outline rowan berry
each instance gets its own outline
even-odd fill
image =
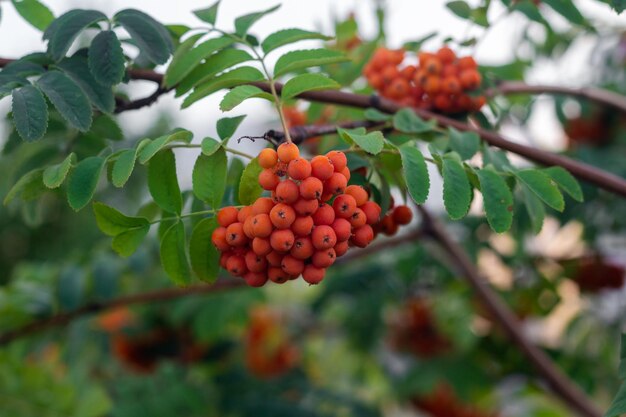
[[[400,225],[406,225],[410,223],[412,219],[413,214],[410,208],[406,206],[402,205],[395,208],[392,213],[392,217],[394,222]]]
[[[341,173],[346,179],[346,181],[350,181],[351,175],[351,173],[348,167],[346,166],[341,172]]]
[[[447,111],[451,109],[453,104],[451,99],[448,95],[442,94],[438,94],[433,98],[433,103],[434,107],[440,110]]]
[[[269,265],[273,267],[280,267],[282,260],[282,259],[285,255],[282,253],[275,251],[273,251],[266,255],[266,261],[267,259]]]
[[[325,225],[315,226],[311,236],[313,245],[318,250],[331,248],[336,244],[337,240],[336,234],[331,226]]]
[[[307,259],[311,257],[315,251],[312,241],[310,237],[306,236],[307,237],[298,237],[294,242],[293,246],[290,251],[291,256],[295,257],[295,258],[303,260]]]
[[[357,204],[355,198],[348,194],[342,194],[337,196],[333,202],[333,208],[335,213],[337,217],[344,218],[346,219],[351,217],[354,213],[357,208]]]
[[[412,80],[414,76],[416,71],[416,67],[412,65],[409,65],[401,70],[400,72],[400,76],[407,81],[411,81]]]
[[[355,229],[352,237],[351,241],[355,246],[363,248],[367,246],[372,241],[374,237],[374,233],[372,227],[369,225],[365,225]]]
[[[457,65],[461,70],[472,69],[476,69],[477,65],[473,57],[468,56],[466,57],[459,58]]]
[[[372,225],[376,223],[380,220],[381,211],[381,207],[376,203],[372,201],[368,201],[359,207],[364,213],[366,217],[366,223]]]
[[[410,90],[410,86],[408,81],[403,78],[395,78],[389,85],[385,90],[385,96],[386,96],[392,99],[397,100],[405,97],[409,94]]]
[[[284,229],[280,230],[276,230],[271,234],[270,239],[270,243],[273,249],[279,252],[285,252],[289,251],[292,247],[294,243],[295,238],[293,232],[289,229]]]
[[[428,94],[432,95],[438,93],[441,89],[441,81],[439,77],[437,76],[428,76],[425,81],[423,85],[424,91]]]
[[[398,225],[394,222],[392,217],[390,216],[385,216],[380,223],[380,226],[381,232],[388,236],[392,236],[396,234],[398,230]]]
[[[341,172],[347,165],[347,158],[344,152],[338,151],[329,151],[326,155],[331,162],[334,168],[334,172]]]
[[[426,62],[434,58],[436,58],[435,54],[423,51],[418,52],[418,58],[420,65],[421,66],[425,66]]]
[[[313,199],[318,199],[321,197],[323,190],[323,185],[322,181],[315,177],[308,177],[300,183],[299,192],[301,197],[308,200]]]
[[[286,204],[280,203],[273,207],[269,216],[272,223],[276,228],[281,229],[285,229],[289,228],[294,221],[296,217],[296,213],[294,209],[290,206]]]
[[[226,228],[226,240],[230,246],[243,246],[247,243],[248,239],[245,234],[242,223],[237,222],[230,225]]]
[[[328,225],[332,224],[335,219],[335,212],[333,209],[333,207],[325,203],[321,203],[315,213],[311,216],[315,225],[317,226],[322,225]]]
[[[317,210],[319,203],[319,201],[315,199],[308,199],[300,198],[293,206],[293,208],[298,215],[303,216],[309,216],[313,214]]]
[[[331,200],[334,195],[333,193],[329,192],[325,192],[322,194],[322,198],[321,196],[320,201],[325,203]]]
[[[252,251],[248,251],[245,256],[245,261],[248,271],[255,272],[264,272],[267,268],[267,261],[264,256],[258,255]]]
[[[318,155],[313,158],[311,162],[312,171],[312,175],[322,181],[329,179],[334,173],[334,168],[329,158],[325,156]]]
[[[453,76],[450,76],[443,79],[442,88],[443,93],[455,94],[459,93],[461,90],[461,86],[458,78]]]
[[[227,227],[231,224],[237,221],[238,211],[235,207],[229,206],[228,207],[224,207],[219,210],[217,214],[217,221],[219,225],[223,227]]]
[[[377,90],[382,88],[384,85],[384,81],[382,76],[378,73],[373,73],[367,76],[368,82],[372,87],[373,88]]]
[[[387,84],[391,83],[393,81],[399,77],[399,72],[396,66],[392,65],[388,65],[382,69],[380,73],[384,83]]]
[[[367,218],[363,210],[359,208],[357,208],[348,220],[351,224],[353,228],[357,228],[362,226],[366,224],[367,220]]]
[[[275,195],[278,201],[287,204],[291,204],[297,201],[299,197],[299,186],[293,181],[288,179],[280,182],[277,186],[275,190]]]
[[[281,269],[287,274],[291,276],[298,276],[303,272],[304,268],[304,261],[295,257],[290,255],[287,255],[283,257],[281,264]]]
[[[459,70],[457,66],[452,64],[443,65],[441,73],[442,77],[457,77],[459,73]]]
[[[253,215],[251,206],[245,206],[240,209],[237,217],[237,221],[241,223],[244,223],[247,218]]]
[[[220,256],[220,260],[219,261],[220,267],[224,268],[225,270],[227,267],[227,262],[229,258],[232,255],[228,252],[222,252]]]
[[[311,259],[312,263],[315,267],[322,268],[326,268],[330,266],[335,262],[336,258],[336,254],[333,248],[323,250],[315,252]]]
[[[277,164],[278,160],[278,156],[276,151],[269,148],[261,150],[258,156],[258,160],[259,164],[262,168],[268,169],[272,168]]]
[[[271,198],[265,197],[260,197],[253,203],[251,207],[251,211],[252,215],[264,214],[268,214],[275,205]]]
[[[237,276],[243,276],[247,271],[246,263],[244,257],[238,255],[234,255],[229,257],[226,263],[226,268],[232,275]]]
[[[314,223],[313,217],[309,216],[301,216],[297,217],[291,226],[291,230],[293,231],[295,236],[305,236],[310,235],[313,229]]]
[[[288,163],[282,162],[279,161],[278,163],[273,170],[275,174],[279,177],[283,177],[288,174],[287,173],[288,167]]]
[[[280,183],[280,179],[278,175],[271,169],[264,169],[259,175],[258,180],[261,187],[266,190],[274,190],[279,183]]]
[[[289,280],[289,275],[283,271],[280,267],[270,267],[268,271],[268,276],[269,280],[279,284],[282,284]]]
[[[263,256],[269,254],[272,250],[269,240],[265,238],[255,237],[252,242],[252,249],[257,255],[261,255]]]
[[[231,248],[226,238],[226,227],[218,227],[213,231],[212,236],[212,242],[217,249],[221,251],[225,251]]]
[[[303,158],[298,158],[291,161],[288,165],[287,172],[290,177],[295,180],[303,180],[310,176],[312,170],[311,165],[309,161]]]
[[[308,283],[312,285],[318,284],[324,279],[325,273],[325,269],[316,267],[312,265],[306,265],[302,274],[303,279]]]
[[[273,225],[268,214],[262,213],[264,214],[259,214],[251,218],[252,226],[252,232],[255,237],[265,238],[269,237],[273,230]]]
[[[256,273],[254,272],[249,272],[244,275],[244,279],[249,286],[254,287],[262,287],[267,282],[268,278],[268,277],[267,273],[263,272]]]
[[[441,71],[442,67],[441,61],[437,58],[432,58],[428,59],[423,65],[425,70],[428,74],[434,75],[438,75]]]
[[[245,235],[248,239],[252,239],[256,237],[253,229],[253,217],[251,216],[244,221],[243,226],[243,230]]]
[[[367,202],[369,197],[367,192],[362,186],[356,185],[350,185],[345,188],[344,194],[352,196],[355,200],[356,206],[359,207]]]
[[[338,242],[337,243],[334,247],[335,253],[336,253],[336,257],[340,257],[344,255],[348,250],[349,248],[349,244],[347,240],[346,241]]]
[[[422,69],[420,69],[415,72],[413,79],[414,83],[418,86],[423,86],[426,82],[427,79],[429,75],[427,72]]]
[[[453,63],[456,59],[456,55],[453,50],[448,47],[445,46],[441,48],[436,52],[437,59],[438,57],[440,61],[443,64],[448,64]]]
[[[472,90],[477,88],[481,82],[481,77],[479,72],[473,69],[469,69],[461,72],[459,78],[460,82],[464,89]]]
[[[344,218],[336,218],[331,226],[335,232],[336,236],[338,242],[346,241],[350,238],[352,231],[352,227],[349,221]]]
[[[324,191],[328,193],[334,194],[338,194],[343,193],[347,185],[348,180],[346,178],[342,173],[336,173],[331,174],[333,175],[325,182],[324,187]]]
[[[300,154],[298,147],[293,143],[283,143],[278,146],[277,153],[278,157],[281,162],[288,163],[293,160],[299,158]]]

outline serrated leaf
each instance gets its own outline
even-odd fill
[[[124,139],[124,134],[116,120],[112,116],[108,114],[101,114],[95,118],[89,131],[103,138],[110,139],[116,141],[120,141]]]
[[[522,190],[524,201],[524,203],[530,219],[533,233],[537,234],[541,231],[545,217],[545,209],[543,204],[535,194],[524,184],[522,184]]]
[[[76,162],[76,156],[74,153],[70,153],[62,162],[56,165],[51,166],[45,169],[43,173],[43,182],[46,187],[53,189],[59,187],[63,183],[71,168],[72,164]]]
[[[266,15],[275,11],[281,6],[279,4],[268,9],[261,11],[248,14],[237,18],[234,23],[235,29],[236,34],[242,37],[247,33],[250,27],[260,19]]]
[[[150,227],[147,225],[142,227],[131,229],[116,235],[112,240],[111,246],[118,254],[124,257],[128,257],[134,253],[141,244],[149,231]]]
[[[341,88],[337,82],[322,74],[310,74],[302,74],[295,77],[286,82],[282,89],[281,93],[282,99],[289,99],[298,96],[298,95],[307,91],[328,90]]]
[[[222,118],[217,121],[216,126],[217,131],[218,135],[225,145],[228,141],[234,134],[239,126],[245,118],[245,115],[241,115],[234,117],[226,118]]]
[[[226,36],[210,39],[196,46],[184,53],[177,53],[168,68],[165,75],[165,86],[172,87],[177,84],[191,72],[205,59],[217,51],[227,47],[233,44],[234,40]],[[244,50],[242,53],[247,54]]]
[[[11,0],[17,12],[30,24],[41,31],[44,31],[54,19],[53,13],[43,4],[37,0]]]
[[[214,217],[201,220],[194,228],[191,236],[189,248],[190,254],[191,267],[200,280],[211,283],[216,281],[219,271],[219,260],[220,254],[211,242],[212,233],[218,226],[216,219]]]
[[[41,139],[47,130],[48,118],[48,111],[46,102],[40,90],[31,85],[28,85],[12,91],[12,106],[13,118],[16,129],[22,139],[29,141]]]
[[[213,78],[205,83],[197,86],[192,93],[187,96],[181,107],[186,108],[199,100],[208,96],[222,89],[234,87],[238,85],[245,84],[255,81],[262,81],[265,77],[258,69],[247,66],[237,68]]]
[[[472,190],[463,165],[455,159],[444,157],[442,170],[443,182],[443,193],[444,205],[451,219],[456,220],[460,219],[466,216],[469,210],[472,197]]]
[[[60,61],[65,55],[74,41],[85,28],[103,20],[107,20],[107,16],[100,12],[95,10],[82,10],[78,9],[60,16],[56,21],[49,25],[48,29],[44,34],[44,39],[49,39],[48,50],[49,55],[56,61]]]
[[[193,12],[199,19],[211,25],[215,25],[218,10],[220,2],[219,0],[208,8],[195,10]]]
[[[147,142],[142,148],[138,155],[138,159],[141,164],[147,163],[155,154],[161,150],[168,144],[172,142],[179,142],[188,143],[193,139],[193,135],[189,130],[179,129],[171,133],[157,138],[150,142]]]
[[[384,137],[380,131],[375,131],[365,134],[361,133],[363,129],[338,129],[338,133],[343,136],[347,136],[362,149],[369,153],[374,155],[378,154],[382,151],[384,144]]]
[[[97,156],[89,157],[79,162],[69,175],[67,187],[67,197],[69,205],[76,211],[81,209],[88,204],[94,194],[101,174],[105,163],[107,159]]]
[[[450,10],[456,15],[464,19],[468,19],[471,15],[472,11],[471,7],[464,1],[453,1],[446,3],[446,7]]]
[[[495,232],[500,233],[507,231],[511,227],[513,216],[513,196],[505,180],[492,169],[488,168],[476,171],[481,187],[481,192],[483,196],[485,212],[486,212],[488,223]]]
[[[463,160],[469,159],[477,153],[480,147],[480,136],[475,132],[467,131],[461,132],[451,127],[448,128],[449,136],[449,144],[451,149],[459,154]]]
[[[426,122],[412,110],[408,108],[403,108],[396,113],[393,118],[393,122],[394,128],[402,132],[409,133],[422,133],[432,131],[435,127],[437,123],[433,120]]]
[[[556,166],[541,170],[548,175],[558,186],[575,200],[579,202],[583,202],[584,198],[582,190],[577,180],[565,169],[561,167]]]
[[[100,32],[93,40],[89,48],[88,57],[88,62],[91,73],[96,81],[103,85],[110,86],[120,83],[123,79],[125,71],[125,59],[121,44],[116,35],[113,31],[109,30]]]
[[[409,144],[399,147],[402,163],[403,172],[409,193],[413,200],[418,204],[423,204],[426,200],[429,194],[430,182],[427,165],[421,152],[415,147]]]
[[[549,206],[559,211],[563,211],[565,203],[562,195],[557,186],[548,175],[538,170],[532,169],[528,169],[515,172],[515,176],[543,201]]]
[[[160,251],[160,256],[162,265],[165,271],[175,284],[180,285],[188,284],[190,280],[190,270],[185,249],[186,243],[184,224],[179,221],[170,227],[164,234],[161,240]]]
[[[253,158],[245,168],[243,172],[239,183],[238,198],[240,203],[244,205],[252,204],[256,199],[260,197],[263,191],[258,181],[258,176],[262,170],[262,168],[258,162],[258,158]]]
[[[165,211],[175,213],[180,215],[182,211],[182,198],[177,178],[176,166],[176,162],[174,154],[172,150],[162,150],[151,158],[148,167],[148,188],[155,202]]]
[[[70,125],[81,131],[88,131],[92,121],[92,112],[89,100],[83,91],[75,82],[62,72],[58,71],[50,71],[41,76],[37,82],[37,86],[42,90],[62,116]]]
[[[22,176],[11,188],[3,200],[3,204],[5,205],[9,204],[12,200],[19,196],[21,198],[26,201],[37,197],[45,190],[45,186],[43,184],[43,169],[39,168],[31,171]]]
[[[118,156],[113,165],[111,176],[111,181],[115,187],[123,187],[126,183],[130,177],[134,168],[137,155],[137,149],[129,149],[121,152]]]
[[[136,9],[126,9],[119,12],[114,16],[114,20],[122,25],[130,35],[141,51],[148,59],[156,64],[164,64],[169,58],[174,49],[173,42],[169,33],[163,25],[148,15]]]
[[[288,52],[281,56],[277,61],[274,68],[274,75],[277,77],[293,71],[305,68],[313,67],[342,62],[349,61],[349,58],[345,56],[342,52],[319,48],[321,49],[299,50]]]
[[[164,85],[171,88],[179,82],[172,83],[171,78],[177,76],[172,74],[180,70],[187,71],[187,68],[180,68],[178,63],[186,57],[191,49],[195,46],[196,42],[201,38],[207,34],[205,33],[197,33],[197,34],[190,36],[177,47],[173,55],[172,60],[165,73],[164,78]]]
[[[220,142],[210,137],[207,137],[202,140],[201,145],[201,150],[204,155],[210,156],[214,154],[222,145]]]
[[[120,212],[116,209],[100,202],[93,202],[93,209],[98,227],[105,235],[114,237],[131,229],[140,228],[149,226],[149,221],[144,217],[137,217],[127,216]]]
[[[227,159],[225,150],[222,148],[209,156],[203,154],[199,155],[194,166],[192,176],[193,192],[197,198],[210,204],[212,208],[220,208],[225,191],[227,176]]]
[[[544,0],[543,3],[547,5],[570,22],[579,25],[583,25],[588,24],[586,20],[572,0]]]
[[[112,87],[103,85],[97,82],[90,71],[87,57],[74,55],[70,58],[66,58],[56,65],[65,73],[79,86],[96,108],[105,113],[112,113],[115,108],[115,100]]]
[[[265,38],[261,44],[262,49],[266,54],[282,46],[304,40],[322,40],[326,41],[333,38],[317,33],[295,28],[287,29],[280,30],[269,35]]]
[[[393,116],[382,112],[374,108],[368,108],[364,111],[364,115],[365,119],[372,121],[379,122],[385,122],[391,120]]]
[[[265,92],[256,86],[248,85],[244,85],[242,86],[238,86],[229,91],[223,98],[219,105],[221,111],[229,111],[233,109],[244,101],[251,98],[262,98],[272,102],[274,97],[270,94]]]

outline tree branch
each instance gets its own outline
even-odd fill
[[[131,101],[128,101],[120,99],[116,99],[116,104],[115,113],[120,113],[125,111],[139,109],[153,104],[159,99],[161,95],[168,93],[171,89],[164,88],[160,86],[155,90],[156,91],[147,97]]]
[[[422,206],[418,206],[423,218],[425,232],[437,242],[449,257],[452,264],[462,275],[471,286],[482,303],[495,321],[502,327],[509,337],[535,367],[538,372],[554,392],[565,401],[568,405],[582,416],[589,417],[599,417],[603,415],[589,399],[567,376],[563,374],[543,351],[532,344],[526,337],[521,324],[516,317],[482,278],[465,252],[450,236],[439,222]]]

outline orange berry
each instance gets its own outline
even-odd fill
[[[341,172],[341,174],[345,177],[347,181],[349,181],[351,177],[351,173],[348,167],[346,166]]]
[[[406,79],[402,78],[398,78],[393,80],[385,90],[385,96],[395,100],[401,99],[407,96],[410,91],[410,87],[409,83]]]
[[[279,252],[275,251],[271,251],[267,256],[266,254],[266,261],[267,259],[269,265],[273,267],[280,267],[282,260],[282,259],[285,255]]]
[[[337,238],[335,233],[332,227],[327,225],[321,225],[315,227],[312,233],[312,239],[313,245],[317,250],[327,249],[332,247],[336,244]]]
[[[433,101],[434,107],[438,109],[443,111],[447,111],[451,110],[453,104],[451,99],[448,95],[444,94],[438,94],[434,97]]]
[[[273,226],[268,214],[262,213],[264,214],[259,214],[253,217],[251,221],[252,225],[252,232],[256,238],[257,237],[264,238],[269,237],[273,230]]]
[[[348,194],[343,194],[336,197],[333,203],[333,207],[335,215],[338,217],[346,219],[351,217],[354,213],[357,208],[357,204],[356,199],[352,196]]]
[[[335,245],[334,249],[337,257],[343,256],[348,250],[349,248],[349,244],[347,240],[345,241],[339,242]]]
[[[334,173],[334,168],[329,158],[325,156],[318,155],[313,158],[311,162],[312,171],[312,175],[322,181],[329,179]]]
[[[372,225],[376,223],[380,220],[380,215],[382,210],[380,206],[376,203],[372,201],[368,201],[361,206],[360,207],[364,213],[366,217],[366,223]]]
[[[462,71],[459,78],[461,84],[464,89],[471,90],[475,89],[479,87],[482,79],[480,73],[477,71],[472,69],[468,69]]]
[[[264,256],[270,253],[272,250],[269,240],[264,238],[256,237],[255,237],[252,242],[252,250],[258,255],[260,255]]]
[[[220,251],[225,251],[230,249],[230,245],[228,243],[226,239],[226,227],[218,227],[213,231],[212,236],[212,242],[215,247]]]
[[[267,268],[267,261],[264,256],[258,255],[252,251],[248,251],[245,256],[245,261],[247,269],[252,272],[256,272],[256,273],[265,271]]]
[[[289,275],[283,271],[280,267],[270,267],[268,271],[268,276],[269,280],[279,284],[282,284],[289,280]]]
[[[265,214],[269,214],[274,205],[274,203],[271,198],[267,197],[260,197],[251,205],[252,215]]]
[[[326,155],[332,163],[335,172],[341,172],[347,165],[347,158],[344,152],[334,150],[327,153]]]
[[[455,61],[456,59],[456,55],[453,50],[448,47],[444,46],[437,51],[436,55],[443,64],[449,64]]]
[[[235,207],[229,206],[223,208],[218,211],[217,216],[217,221],[219,225],[223,227],[227,227],[231,224],[237,221],[238,211]]]
[[[400,225],[406,225],[410,223],[412,219],[413,214],[410,208],[406,206],[402,205],[395,208],[392,213],[392,217],[394,222]]]
[[[442,84],[442,91],[446,93],[452,94],[456,94],[460,92],[461,90],[461,85],[457,77],[451,76],[444,78]]]
[[[311,175],[311,165],[309,161],[303,158],[298,158],[289,162],[287,172],[290,177],[295,180],[303,180]]]
[[[281,265],[281,269],[287,274],[291,276],[298,276],[303,272],[304,268],[304,261],[296,258],[290,255],[286,255],[282,260]]]
[[[297,201],[299,197],[299,186],[293,181],[288,179],[283,181],[278,184],[275,190],[275,195],[277,200],[282,203],[291,204]]]
[[[232,275],[237,276],[243,276],[247,271],[246,263],[244,257],[238,255],[234,255],[229,257],[226,263],[226,268]]]
[[[325,269],[316,267],[312,265],[306,265],[302,274],[303,279],[308,283],[312,285],[318,284],[324,279],[325,273]]]
[[[297,217],[291,226],[291,230],[293,231],[295,236],[308,236],[312,231],[314,224],[313,217],[309,216],[300,216],[302,217]]]
[[[427,60],[423,66],[426,72],[431,75],[439,75],[441,71],[442,67],[442,65],[439,59],[437,58],[432,58],[428,60]]]
[[[321,197],[323,190],[323,184],[321,180],[315,177],[309,177],[300,182],[299,190],[301,197],[308,200],[313,199],[318,199]]]
[[[428,77],[428,73],[422,69],[416,71],[413,77],[413,81],[414,81],[416,85],[420,86],[424,85]]]
[[[219,262],[220,266],[221,267],[225,269],[227,268],[227,262],[232,253],[229,252],[225,252],[221,253]]]
[[[315,225],[328,225],[332,224],[335,219],[335,213],[333,209],[330,205],[325,203],[321,203],[315,213],[311,216]]]
[[[351,224],[353,228],[358,228],[366,224],[367,220],[367,218],[363,210],[359,208],[357,208],[348,220]]]
[[[295,257],[295,258],[303,260],[307,259],[312,256],[315,250],[312,241],[310,237],[306,236],[307,237],[299,237],[295,240],[293,245],[290,251],[291,256]]]
[[[335,172],[324,184],[324,193],[338,194],[343,193],[347,185],[348,180],[346,178],[342,173]]]
[[[351,239],[351,241],[355,246],[363,248],[367,246],[372,241],[374,237],[374,233],[372,227],[369,225],[363,225],[355,230]]]
[[[299,158],[300,154],[298,147],[293,143],[282,143],[277,150],[278,157],[281,162],[288,163],[293,160]]]
[[[316,251],[313,255],[311,260],[313,265],[318,268],[326,268],[330,266],[335,262],[336,258],[336,254],[334,248],[331,248],[319,251]]]
[[[243,225],[243,229],[244,233],[247,238],[252,239],[256,237],[253,228],[253,216],[249,216],[244,222]]]
[[[327,192],[325,191],[320,199],[321,202],[327,202],[331,200],[334,194],[330,192]]]
[[[266,190],[274,190],[280,182],[280,178],[276,175],[272,169],[264,169],[259,175],[258,180],[261,187]]]
[[[397,50],[390,50],[389,53],[389,61],[394,64],[398,65],[403,62],[404,58],[405,52],[402,48]]]
[[[390,216],[385,216],[380,223],[381,231],[386,235],[391,236],[397,233],[398,229],[398,225],[394,222],[392,217]]]
[[[352,233],[352,227],[349,221],[344,218],[336,218],[331,226],[335,232],[338,243],[339,242],[347,241],[350,237]]]
[[[441,79],[437,76],[428,76],[423,86],[424,90],[427,94],[434,94],[438,93],[441,89]]]
[[[288,163],[283,162],[279,162],[274,168],[273,170],[275,174],[279,177],[282,177],[286,175],[287,174],[288,164]]]
[[[411,81],[412,80],[414,76],[416,71],[416,67],[412,65],[409,65],[401,70],[400,72],[400,76],[407,81]]]
[[[432,53],[426,52],[419,52],[418,55],[418,59],[421,66],[423,66],[427,63],[426,62],[434,58],[436,58],[436,55]]]
[[[362,186],[356,185],[350,185],[345,188],[344,194],[352,196],[355,200],[356,206],[360,207],[368,201],[368,194],[366,190]]]
[[[380,73],[384,83],[389,84],[400,76],[398,69],[394,66],[393,65],[389,65],[382,69]]]
[[[252,208],[251,206],[245,206],[240,209],[237,217],[237,221],[241,223],[244,223],[246,219],[252,215],[253,215]]]
[[[268,169],[272,168],[277,164],[278,160],[278,156],[276,151],[270,148],[266,148],[261,151],[258,156],[258,160],[259,164],[262,168]]]
[[[367,77],[368,82],[372,88],[376,90],[380,90],[384,85],[384,81],[382,76],[378,73],[373,73]]]
[[[457,77],[459,72],[459,71],[457,66],[452,64],[446,64],[448,65],[444,65],[442,69],[441,74],[443,77]]]
[[[463,57],[458,60],[457,64],[459,68],[459,69],[463,70],[472,69],[476,69],[477,65],[473,57],[469,56],[465,57]]]
[[[280,203],[271,209],[269,217],[272,223],[276,228],[281,229],[288,229],[295,220],[296,216],[295,210],[290,206],[286,204]]]
[[[245,234],[242,223],[237,222],[230,225],[226,228],[226,240],[230,246],[243,246],[247,243],[248,239]]]
[[[273,249],[279,252],[286,252],[290,250],[293,245],[295,238],[293,232],[289,229],[283,229],[281,230],[276,230],[271,234],[270,239],[270,243]]]
[[[247,284],[248,285],[252,287],[262,287],[266,283],[268,279],[268,275],[264,272],[255,273],[253,272],[249,272],[244,275],[244,278]]]
[[[300,198],[293,206],[296,213],[301,216],[311,216],[317,209],[319,205],[319,201],[315,199],[306,199]]]

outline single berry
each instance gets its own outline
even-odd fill
[[[244,257],[238,255],[234,255],[229,257],[226,263],[226,268],[232,275],[237,276],[243,276],[247,271],[246,263]]]
[[[333,173],[329,179],[325,182],[324,187],[324,191],[333,194],[338,194],[343,193],[347,185],[348,180],[346,178],[342,173]]]
[[[268,276],[269,280],[279,284],[282,284],[289,280],[289,275],[283,271],[280,267],[270,267],[268,271]]]
[[[301,216],[296,218],[296,219],[291,226],[291,230],[292,230],[295,236],[306,236],[310,235],[313,229],[314,223],[314,219],[310,216]]]
[[[347,181],[349,181],[351,177],[351,173],[348,167],[346,166],[341,172],[341,174],[345,177]]]
[[[372,227],[369,225],[364,225],[354,230],[353,237],[352,235],[351,241],[355,246],[363,248],[367,246],[372,241],[374,237],[374,233]]]
[[[449,64],[455,61],[456,59],[456,55],[453,50],[448,47],[443,46],[445,47],[443,47],[437,51],[436,55],[443,64]]]
[[[332,248],[322,250],[320,251],[316,251],[312,257],[312,263],[315,267],[320,268],[326,268],[330,266],[335,262],[336,258],[336,251]]]
[[[329,158],[325,156],[318,155],[312,159],[311,163],[312,171],[312,175],[322,181],[326,181],[328,179],[332,176],[334,172],[334,168]]]
[[[252,251],[248,251],[245,256],[245,261],[247,269],[252,272],[264,272],[267,268],[267,261],[264,256],[258,255]]]
[[[395,223],[392,217],[388,215],[384,217],[380,223],[380,226],[381,232],[388,236],[392,236],[396,234],[398,230],[399,226]]]
[[[258,237],[255,237],[252,242],[252,250],[258,255],[260,255],[264,256],[270,253],[272,250],[269,239],[262,238]]]
[[[363,210],[359,208],[357,208],[348,220],[351,224],[353,228],[357,228],[362,226],[366,224],[367,220],[367,218]]]
[[[319,201],[315,199],[308,199],[300,198],[293,206],[293,208],[299,216],[311,216],[318,209]]]
[[[236,222],[239,212],[235,207],[229,206],[230,207],[225,207],[219,210],[217,214],[217,221],[219,225],[223,227],[227,227],[231,224]]]
[[[266,148],[261,151],[258,156],[258,160],[259,164],[262,168],[268,169],[272,168],[277,164],[278,160],[278,156],[276,152],[272,149]]]
[[[298,237],[294,242],[293,246],[290,251],[290,255],[298,259],[304,260],[310,258],[313,254],[315,250],[310,237]]]
[[[282,260],[282,259],[285,255],[276,251],[273,251],[266,255],[266,261],[267,259],[269,265],[273,267],[280,267]]]
[[[347,241],[351,236],[352,231],[352,227],[349,221],[344,218],[336,218],[331,226],[335,232],[338,243],[339,242]]]
[[[243,228],[243,224],[238,222],[230,225],[226,228],[226,240],[230,246],[243,246],[247,243],[248,239],[245,234]]]
[[[459,79],[461,84],[464,89],[471,90],[475,89],[480,86],[481,81],[481,77],[479,72],[474,69],[469,69],[461,72]]]
[[[268,214],[275,205],[271,198],[267,197],[259,197],[252,205],[252,215],[264,214]]]
[[[253,221],[254,217],[250,216],[244,221],[243,226],[243,230],[245,235],[248,239],[252,239],[256,237],[253,227]]]
[[[346,195],[351,195],[355,200],[357,208],[365,204],[368,200],[368,194],[366,190],[362,187],[358,185],[348,185],[344,191]]]
[[[258,214],[251,218],[252,226],[252,231],[255,237],[266,238],[270,236],[273,230],[273,225],[268,214]]]
[[[299,196],[299,186],[293,181],[288,179],[283,181],[278,184],[275,190],[275,195],[278,201],[283,203],[290,204],[294,203],[298,200]]]
[[[303,272],[304,268],[304,261],[290,255],[286,255],[282,260],[281,265],[281,269],[287,274],[291,276],[298,276]]]
[[[237,217],[237,221],[241,223],[244,223],[246,219],[252,215],[252,207],[250,206],[245,206],[240,209]]]
[[[318,284],[324,279],[325,273],[325,269],[316,267],[312,265],[306,265],[302,274],[303,279],[308,283],[312,285]]]
[[[281,229],[288,229],[295,220],[296,216],[295,209],[286,204],[280,203],[273,207],[269,216],[272,223],[276,228]]]
[[[339,242],[334,246],[335,254],[336,252],[336,257],[340,257],[342,256],[347,252],[349,248],[349,244],[347,240],[345,241]]]
[[[264,169],[259,175],[258,180],[261,187],[266,190],[274,190],[280,182],[280,178],[275,174],[273,170],[269,169]]]
[[[287,172],[290,177],[295,180],[303,180],[307,178],[311,175],[312,170],[310,162],[303,158],[298,158],[291,161],[288,166]]]
[[[368,201],[359,207],[364,213],[366,217],[366,223],[372,225],[379,222],[381,213],[381,207],[376,203],[372,201]]]
[[[244,278],[247,284],[248,285],[252,287],[262,287],[267,282],[268,278],[268,277],[267,273],[263,272],[256,273],[254,272],[249,272],[244,275]]]
[[[340,151],[329,151],[326,155],[329,159],[333,165],[335,172],[341,172],[347,165],[347,159],[345,153]]]
[[[295,238],[293,232],[288,229],[283,229],[281,230],[276,230],[271,234],[270,239],[270,243],[272,247],[275,251],[281,252],[285,252],[289,251],[292,247],[294,243]]]
[[[468,57],[463,57],[459,58],[457,65],[461,70],[472,69],[476,69],[477,65],[473,57],[467,56]]]
[[[224,252],[222,253],[221,253],[219,262],[220,266],[221,267],[225,269],[227,268],[227,262],[230,257],[232,254],[229,252]]]
[[[351,217],[357,209],[357,204],[356,200],[352,195],[346,194],[338,195],[333,202],[333,208],[336,215],[338,217],[346,219]]]
[[[231,248],[227,241],[226,236],[226,227],[218,227],[213,231],[212,236],[212,242],[216,248],[220,251],[225,251]]]
[[[297,146],[293,143],[283,143],[277,148],[277,153],[278,157],[281,162],[288,163],[293,160],[299,158],[299,150]]]
[[[395,223],[402,225],[406,225],[410,223],[412,219],[413,214],[410,208],[406,206],[402,205],[395,208],[392,213],[392,217]]]
[[[312,233],[312,242],[314,247],[319,250],[331,248],[336,244],[337,240],[336,234],[331,226],[323,225],[315,227]]]
[[[324,186],[321,180],[315,177],[308,177],[301,182],[299,188],[300,196],[305,199],[317,199],[321,198]]]
[[[328,225],[332,224],[335,219],[335,213],[332,207],[325,203],[321,203],[315,213],[311,216],[315,225],[317,226],[322,225]]]

